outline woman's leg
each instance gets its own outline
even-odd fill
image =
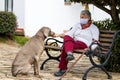
[[[66,59],[67,54],[66,53],[64,47],[61,54],[61,56],[59,66],[60,70],[66,70],[67,68],[68,61]]]
[[[71,37],[66,35],[64,38],[64,43],[62,52],[60,61],[59,66],[60,69],[64,70],[68,69],[67,68],[68,61],[66,60],[67,54],[67,52],[72,52],[73,54],[73,50],[76,49],[83,49],[87,48],[87,45],[84,43],[80,41],[74,41]]]
[[[67,53],[68,51],[73,52],[73,47],[74,49],[73,44],[74,46],[74,41],[71,37],[66,35],[64,38],[64,42],[62,51],[61,56],[60,63],[59,64],[59,68],[63,70],[66,70],[67,68],[68,61],[66,59]]]
[[[59,65],[60,70],[53,75],[58,76],[62,76],[65,72],[67,68],[68,61],[66,60],[67,54],[67,52],[72,52],[73,54],[73,50],[76,49],[83,49],[88,47],[82,42],[78,41],[75,42],[70,36],[65,36],[64,39],[63,49],[62,50],[61,57]]]
[[[75,41],[74,44],[74,49],[83,49],[87,48],[87,45],[84,43],[80,41]]]

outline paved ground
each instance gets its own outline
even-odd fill
[[[39,78],[35,77],[34,77],[33,73],[33,69],[31,69],[30,74],[29,76],[16,77],[12,77],[11,72],[11,65],[14,58],[16,54],[19,50],[20,48],[22,48],[17,45],[10,42],[6,43],[0,43],[0,80],[40,80]],[[82,76],[84,72],[90,65],[88,58],[84,56],[71,70],[62,80],[81,80],[82,78]],[[45,66],[44,70],[41,70],[42,80],[57,80],[60,78],[58,77],[53,76],[53,73],[59,69],[57,68],[58,62],[56,61],[49,61]],[[97,69],[96,69],[92,71],[91,72],[88,77],[88,80],[108,80],[106,76],[101,70]],[[111,73],[111,74],[113,78],[112,80],[120,80],[120,73]],[[41,58],[41,62],[42,62],[48,57],[44,54],[46,53],[44,53]],[[75,54],[76,57],[80,55],[76,54]],[[70,66],[72,62],[75,62],[73,61],[69,63]]]

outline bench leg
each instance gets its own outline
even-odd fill
[[[82,78],[82,80],[87,80],[87,76],[88,72],[94,68],[95,68],[95,66],[91,66],[88,70],[87,69]]]
[[[54,60],[61,61],[59,60],[60,56],[60,55],[56,57],[48,56],[49,58],[46,59],[41,65],[40,70],[43,70],[44,68],[45,63],[50,60]]]
[[[108,77],[108,79],[112,79],[112,77],[107,71],[104,67],[101,67],[101,69],[105,72]]]
[[[51,59],[49,58],[45,60],[41,65],[40,70],[43,70],[44,66],[45,63],[49,60]]]
[[[90,71],[91,70],[94,68],[96,68],[96,66],[91,66],[84,74],[82,78],[82,80],[87,80],[87,75]],[[108,77],[108,79],[112,79],[112,77],[107,71],[104,67],[100,66],[102,67],[97,67],[100,68],[105,72]]]
[[[45,49],[46,53],[48,57],[41,65],[40,70],[43,70],[44,68],[45,63],[50,60],[54,60],[61,61],[59,59],[61,55],[60,53],[60,55],[55,57],[51,55],[50,56],[49,49]]]

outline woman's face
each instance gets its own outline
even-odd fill
[[[85,14],[80,14],[80,23],[83,24],[87,24],[90,19],[91,18],[87,15]]]

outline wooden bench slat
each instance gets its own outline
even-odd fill
[[[108,52],[106,51],[102,51],[102,54],[106,54]]]
[[[102,43],[101,42],[102,46],[108,47],[112,44],[108,43]]]
[[[106,38],[100,38],[99,40],[102,44],[102,42],[111,43],[112,41],[112,39]]]
[[[59,51],[61,50],[61,47],[50,46],[46,45],[45,48],[47,49],[51,49]],[[80,53],[84,52],[83,48],[82,50],[76,49],[75,48],[74,53],[82,54]],[[102,52],[103,53],[105,54],[108,50],[109,49],[104,49],[103,47]]]
[[[100,37],[103,38],[113,38],[114,34],[100,34]]]
[[[52,46],[48,45],[45,45],[45,48],[48,49],[60,50],[61,50],[61,47]]]
[[[48,45],[45,45],[46,50],[47,49],[60,50],[61,50],[61,47],[52,46]],[[76,53],[81,53],[85,50],[81,50],[77,49],[73,51]]]
[[[100,30],[100,33],[111,33],[113,34],[117,31],[105,30]]]
[[[78,53],[80,54],[85,51],[83,49],[79,50],[81,49],[76,49],[75,48],[74,53]]]

